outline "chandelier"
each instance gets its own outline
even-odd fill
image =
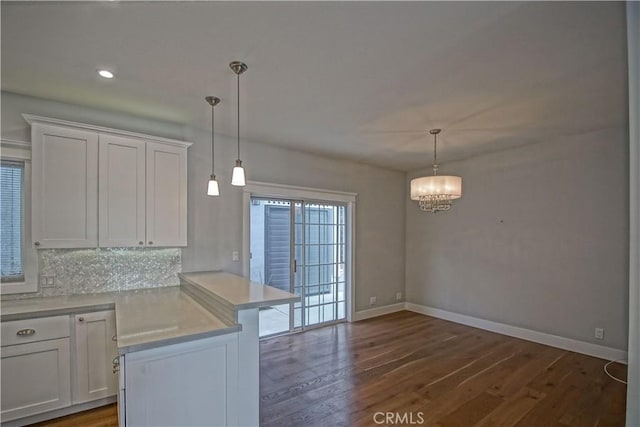
[[[434,148],[433,175],[411,179],[411,183],[410,198],[417,201],[421,210],[427,212],[436,213],[440,211],[448,211],[451,207],[452,200],[462,197],[462,178],[458,176],[438,175],[437,152],[437,136],[441,131],[441,129],[433,129],[428,132],[434,136]]]

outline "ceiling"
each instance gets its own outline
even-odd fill
[[[43,3],[2,1],[1,78],[2,90],[145,117],[209,128],[210,108],[203,97],[217,94],[223,102],[216,110],[216,132],[234,136],[236,123],[235,77],[228,65],[233,59],[247,62],[248,70],[241,78],[242,138],[407,171],[430,165],[432,144],[427,129],[443,127],[439,147],[440,163],[562,136],[625,126],[627,110],[626,37],[624,3],[541,2],[537,3],[501,2],[135,2]],[[110,82],[96,76],[99,67],[113,70],[117,77]]]

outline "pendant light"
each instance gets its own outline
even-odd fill
[[[214,140],[215,136],[214,132],[215,128],[214,112],[215,106],[221,102],[220,98],[213,96],[208,96],[204,99],[211,105],[211,121],[212,125],[211,138],[211,144],[212,172],[208,183],[208,187],[207,194],[210,196],[219,196],[219,187],[214,171],[215,167],[214,158]]]
[[[462,178],[458,176],[454,176],[438,175],[437,152],[437,136],[441,131],[441,129],[433,129],[428,132],[434,136],[434,145],[433,176],[420,177],[411,180],[411,186],[410,199],[418,201],[420,209],[426,212],[436,213],[440,211],[448,211],[451,207],[451,201],[462,197]]]
[[[240,74],[244,73],[247,69],[247,65],[245,63],[238,61],[234,61],[230,63],[230,67],[237,76],[237,152],[238,155],[233,170],[231,184],[235,186],[246,186],[245,174],[240,157]]]

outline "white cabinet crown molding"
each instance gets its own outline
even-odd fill
[[[22,115],[29,125],[38,124],[43,124],[67,127],[78,129],[82,129],[107,134],[156,142],[179,147],[189,147],[194,143],[190,142],[144,134],[94,125],[64,120],[33,115],[24,113]]]
[[[5,148],[17,148],[26,150],[30,150],[31,148],[31,143],[26,141],[22,141],[3,138],[1,139],[0,140],[0,147]]]

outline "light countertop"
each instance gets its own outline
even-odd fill
[[[241,330],[241,325],[223,320],[206,309],[186,294],[179,286],[169,287],[85,295],[30,298],[19,300],[5,301],[1,303],[1,321],[9,321],[115,309],[118,350],[120,354],[234,332]]]
[[[6,321],[19,320],[23,319],[41,317],[70,314],[83,312],[109,310],[114,308],[114,296],[117,293],[102,293],[98,294],[80,295],[48,297],[29,298],[17,300],[2,301],[0,305],[0,321]]]
[[[269,286],[256,283],[244,277],[229,273],[218,271],[208,271],[206,272],[182,273],[179,276],[181,280],[190,284],[194,285],[223,300],[229,304],[236,310],[263,307],[300,301],[300,296]]]
[[[134,293],[121,294],[115,297],[118,350],[121,354],[161,346],[239,331],[242,327],[237,324],[228,324],[208,311],[177,287],[151,289]]]
[[[2,301],[0,308],[0,321],[8,321],[115,309],[118,350],[121,354],[171,344],[240,331],[242,327],[237,321],[237,311],[299,301],[299,296],[268,286],[258,284],[240,276],[222,272],[199,272],[180,274],[183,286],[156,288],[86,295],[30,298],[20,300]]]

